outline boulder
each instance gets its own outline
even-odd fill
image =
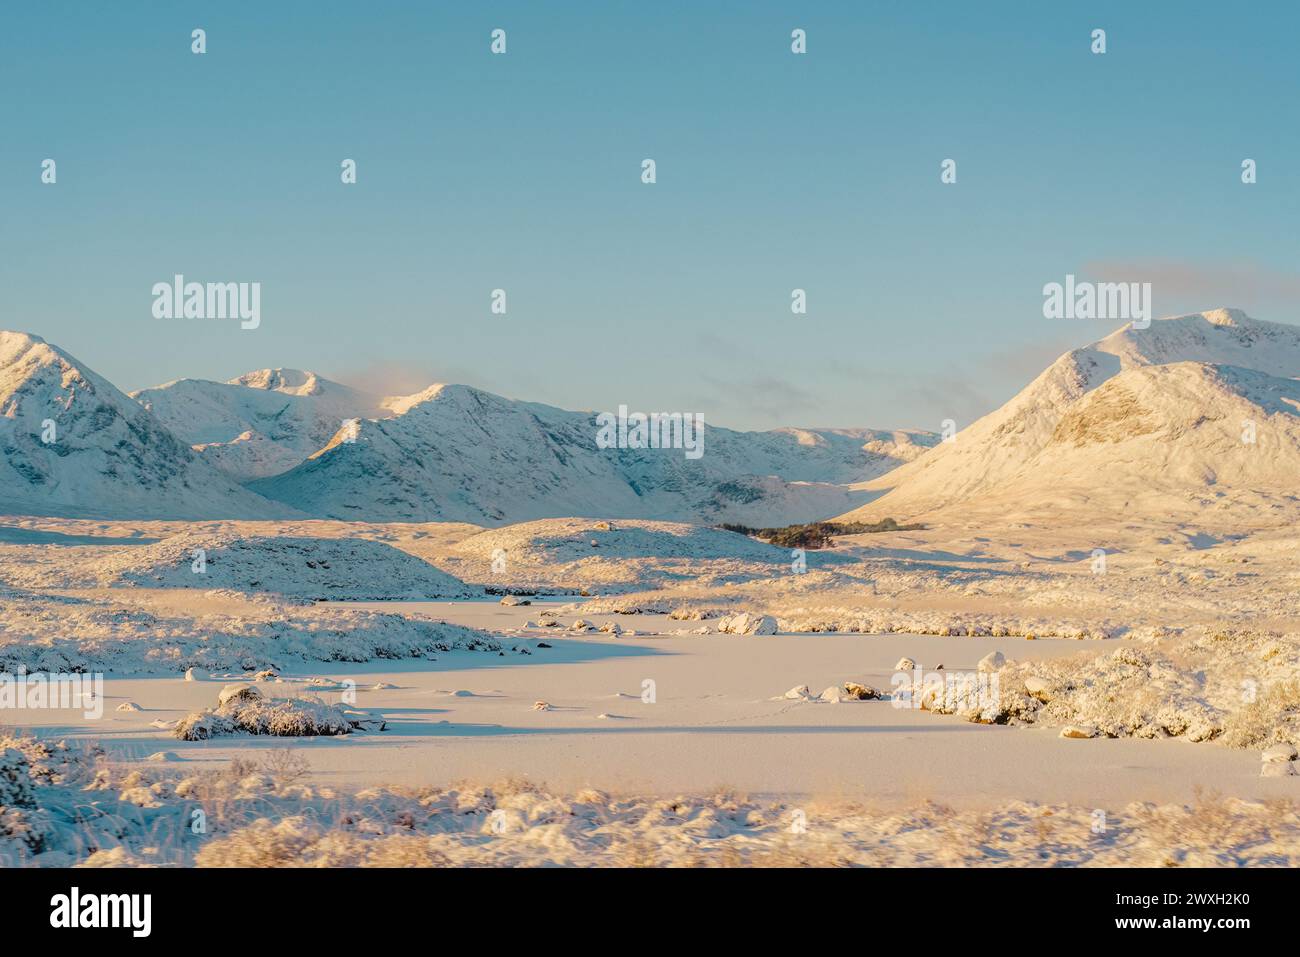
[[[763,615],[752,615],[745,612],[720,619],[717,628],[718,632],[724,634],[763,635],[775,635],[778,629],[777,620],[771,616]]]
[[[254,701],[262,698],[261,692],[252,685],[243,683],[225,685],[218,696],[218,707],[222,707],[233,701]]]
[[[1028,695],[1036,699],[1045,703],[1049,700],[1048,690],[1049,686],[1047,681],[1037,676],[1029,676],[1024,681],[1025,690]]]

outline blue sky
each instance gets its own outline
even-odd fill
[[[0,6],[0,327],[37,332],[129,390],[184,376],[225,379],[256,367],[293,366],[397,392],[448,380],[572,408],[700,411],[708,422],[752,429],[788,425],[938,428],[945,417],[964,425],[1014,394],[1057,354],[1106,334],[1115,323],[1042,318],[1042,285],[1065,277],[1151,279],[1157,316],[1234,304],[1263,319],[1300,321],[1300,142],[1294,3],[690,3],[136,2],[117,4],[56,2]],[[153,318],[151,287],[178,272],[193,280],[262,282],[262,326]],[[809,314],[791,315],[790,291],[807,289]],[[489,313],[491,289],[507,290],[508,315]],[[508,54],[490,55],[489,32],[507,30]],[[57,159],[58,184],[40,184],[40,162]],[[808,31],[808,54],[790,53],[792,28]],[[1241,185],[1240,162],[1256,159],[1260,182]],[[342,159],[358,161],[358,184],[340,184]],[[942,159],[958,161],[958,183],[939,183]],[[207,30],[208,53],[189,52],[194,27]],[[1089,33],[1106,29],[1108,53],[1092,55]],[[658,183],[641,184],[640,162],[656,159]]]

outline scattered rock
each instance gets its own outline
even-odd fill
[[[899,660],[895,666],[895,671],[913,671],[919,667],[916,661],[906,656]]]
[[[829,686],[819,695],[819,700],[828,703],[841,703],[842,699],[841,689],[835,686]]]
[[[843,687],[845,697],[854,700],[878,700],[883,697],[881,693],[873,687],[866,685],[853,682],[846,682]]]

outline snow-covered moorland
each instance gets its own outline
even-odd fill
[[[204,867],[385,866],[1004,866],[1295,866],[1300,863],[1300,806],[1295,801],[1251,802],[1203,794],[1187,805],[1134,803],[1108,813],[1100,830],[1096,808],[1012,802],[981,810],[957,810],[932,801],[888,811],[832,799],[791,802],[753,799],[731,791],[673,796],[620,795],[596,790],[562,793],[518,781],[409,789],[341,790],[315,783],[292,751],[277,752],[260,762],[236,761],[222,769],[186,773],[163,763],[127,769],[113,766],[99,752],[5,734],[0,742],[0,864],[97,867],[189,865]]]
[[[457,648],[499,650],[498,639],[482,631],[418,616],[324,607],[265,598],[250,602],[242,595],[213,592],[194,596],[186,602],[206,602],[209,609],[195,615],[176,610],[147,610],[148,595],[129,603],[104,598],[38,594],[0,589],[0,671],[58,672],[89,671],[119,674],[180,673],[192,667],[220,671],[278,669],[299,661],[363,661],[420,657]]]

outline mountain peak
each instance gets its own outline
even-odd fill
[[[1203,312],[1198,315],[1211,324],[1219,326],[1241,326],[1255,322],[1241,309],[1224,307]]]
[[[0,330],[0,367],[9,366],[25,358],[30,363],[34,357],[38,364],[46,364],[63,358],[60,352],[39,336],[19,331]]]
[[[0,330],[0,346],[9,346],[11,343],[15,345],[24,344],[28,345],[41,344],[47,344],[43,338],[26,332],[7,330]]]
[[[281,368],[268,368],[253,371],[227,381],[228,385],[241,385],[246,387],[289,394],[306,396],[319,394],[323,389],[324,381],[316,373],[304,370]]]

